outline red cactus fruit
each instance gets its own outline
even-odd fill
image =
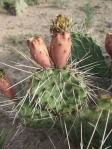
[[[112,59],[112,33],[107,33],[106,35],[105,44],[105,48],[107,52],[110,56]]]
[[[30,50],[31,55],[32,57],[35,61],[36,63],[37,61],[37,65],[38,64],[42,67],[46,68],[50,68],[51,66],[49,55],[48,50],[41,36],[36,36],[38,37],[33,37],[28,40],[27,39],[27,44]]]
[[[52,60],[53,61],[55,66],[59,68],[61,68],[65,66],[69,55],[70,54],[71,44],[70,33],[54,33],[52,36],[52,37],[50,45],[50,53]]]
[[[15,97],[16,93],[16,92],[15,88],[11,87],[13,88],[9,88],[13,85],[12,84],[8,76],[6,76],[4,71],[1,69],[0,70],[0,92],[6,96],[7,97],[11,99]]]
[[[70,31],[70,22],[68,18],[61,14],[59,14],[56,18],[56,19],[52,21],[53,24],[50,29],[50,32],[53,34],[52,37],[50,45],[50,55],[52,59],[52,60],[54,63],[55,67],[59,68],[63,68],[66,65],[68,57],[70,53],[71,46]]]

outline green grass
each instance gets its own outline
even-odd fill
[[[66,0],[53,0],[52,3],[56,6],[60,8],[66,8],[68,6],[69,2]]]
[[[1,0],[0,3],[0,8],[3,7],[3,1]]]
[[[83,23],[83,27],[86,28],[90,28],[92,26],[94,13],[92,12],[94,12],[94,8],[93,7],[90,3],[86,3],[83,7],[82,10],[84,11],[85,15],[85,17]]]
[[[0,149],[2,149],[2,147],[4,143],[6,136],[6,131],[4,130],[0,130]]]
[[[12,62],[12,60],[16,62],[18,62],[22,60],[22,58],[19,53],[18,53],[13,49],[19,49],[17,50],[26,49],[25,44],[25,36],[21,35],[16,35],[18,36],[10,36],[9,39],[8,39],[11,44],[11,48],[9,49],[10,53],[10,57],[9,60],[11,60]]]
[[[1,0],[2,7],[3,6],[6,4],[8,6],[10,6],[14,4],[14,0]]]
[[[15,46],[22,45],[24,41],[23,37],[24,38],[25,37],[17,36],[11,36],[10,39],[11,41]]]
[[[35,5],[39,3],[39,0],[26,0],[26,3],[29,5]]]
[[[28,39],[34,36],[38,36],[39,35],[35,33],[33,34],[27,34],[26,36],[24,35],[14,35],[9,37],[9,41],[16,47],[18,47],[22,46],[26,43],[27,39]]]

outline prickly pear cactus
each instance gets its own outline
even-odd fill
[[[21,15],[23,13],[27,6],[26,2],[23,0],[4,0],[3,3],[3,7],[9,12],[11,13],[9,14],[16,15]]]
[[[79,144],[76,143],[79,142],[80,142],[81,137],[79,134],[83,133],[82,134],[83,138],[83,142],[84,148],[93,148],[97,149],[102,148],[102,149],[107,147],[108,146],[112,146],[112,131],[111,127],[112,115],[112,97],[111,93],[110,95],[105,92],[107,94],[104,94],[100,95],[100,96],[96,102],[96,104],[95,104],[91,102],[90,106],[89,104],[89,108],[85,107],[82,108],[84,109],[80,111],[80,116],[76,121],[75,119],[75,124],[72,128],[71,132],[70,133],[71,137],[78,147],[80,147]],[[69,126],[69,130],[71,127],[72,126]],[[82,128],[82,132],[81,131],[81,126]]]
[[[86,85],[85,76],[80,72],[79,72],[74,68],[72,68],[72,64],[70,65],[67,64],[67,59],[70,53],[71,43],[70,37],[70,33],[65,34],[68,28],[68,24],[64,25],[69,22],[67,18],[62,15],[58,15],[56,19],[51,27],[50,31],[52,31],[53,35],[51,41],[51,49],[50,54],[48,51],[41,37],[31,38],[27,42],[29,48],[31,53],[32,59],[40,66],[34,74],[31,80],[30,81],[29,88],[26,94],[22,100],[20,100],[15,109],[17,109],[17,113],[19,113],[21,123],[26,126],[30,126],[36,128],[49,128],[53,126],[53,125],[61,127],[62,123],[65,122],[69,123],[69,122],[74,120],[74,116],[82,106],[86,103],[86,99],[88,92],[89,88]],[[59,25],[60,29],[61,30],[57,30],[57,25],[55,29],[54,27],[55,22]],[[65,49],[66,47],[66,52],[62,53]],[[67,48],[64,43],[67,43]],[[60,63],[57,63],[59,59]],[[47,64],[43,62],[47,62],[48,66]],[[58,44],[59,46],[59,51],[58,48]],[[61,59],[60,57],[61,54]]]
[[[72,42],[72,51],[71,49],[72,60],[74,60],[78,63],[76,67],[81,70],[83,71],[87,71],[97,76],[103,77],[104,76],[111,76],[111,72],[107,66],[104,60],[104,58],[102,54],[102,50],[95,42],[91,37],[88,37],[88,35],[84,35],[80,33],[73,33],[71,34]]]
[[[52,34],[50,46],[50,50],[48,50],[41,36],[31,38],[27,40],[27,44],[30,50],[31,58],[24,57],[34,64],[36,69],[35,72],[29,72],[33,75],[29,82],[29,87],[26,93],[22,99],[17,99],[13,111],[17,110],[16,111],[19,115],[20,119],[20,123],[25,126],[36,128],[49,128],[53,127],[60,128],[63,130],[68,131],[67,135],[71,137],[74,142],[78,140],[78,145],[82,136],[78,135],[80,134],[82,135],[81,124],[83,125],[84,145],[85,149],[85,144],[88,145],[87,149],[92,148],[101,148],[99,143],[103,140],[105,142],[105,134],[103,130],[105,127],[106,115],[108,112],[108,116],[112,111],[112,96],[103,96],[96,95],[96,87],[90,88],[92,82],[90,78],[88,80],[88,73],[91,73],[100,76],[110,75],[110,72],[106,64],[102,55],[101,48],[89,37],[85,35],[73,33],[70,39],[69,20],[63,15],[58,15],[50,29]],[[105,111],[102,115],[101,123],[98,127],[98,129],[95,128],[95,124],[101,112],[99,111]],[[4,90],[3,85],[1,80],[1,91],[6,97],[6,87]],[[96,139],[91,142],[91,134],[96,131],[95,136]],[[112,115],[110,118],[109,125],[112,119]],[[0,77],[3,78],[3,74],[2,72]],[[103,135],[103,138],[99,137]],[[8,86],[10,89],[10,84]],[[94,132],[94,128],[96,129]],[[90,143],[92,144],[90,147]]]
[[[59,127],[63,126],[63,122],[69,123],[74,120],[74,116],[78,111],[86,102],[87,95],[89,91],[88,92],[89,89],[86,84],[85,77],[82,73],[78,71],[74,68],[72,68],[72,64],[68,65],[67,62],[68,57],[70,53],[71,44],[70,33],[65,32],[68,30],[69,26],[68,24],[69,20],[63,15],[58,15],[55,21],[53,21],[53,27],[52,25],[50,29],[50,30],[53,34],[51,38],[50,55],[47,50],[44,42],[43,42],[41,37],[40,37],[33,38],[27,41],[28,46],[30,50],[32,58],[40,67],[37,72],[35,72],[30,82],[30,87],[26,95],[17,105],[17,110],[20,116],[21,123],[24,125],[33,127],[38,128],[49,128],[53,126],[54,125]],[[40,39],[41,38],[41,43],[39,39]],[[46,64],[47,61],[47,66]]]
[[[79,73],[75,70],[73,70],[68,68],[66,69],[55,69],[39,71],[33,76],[30,86],[31,86],[30,90],[26,99],[23,99],[24,103],[20,111],[20,115],[22,124],[30,126],[37,128],[49,128],[54,125],[61,125],[59,124],[61,120],[67,122],[73,121],[75,115],[83,104],[85,104],[87,93],[87,89],[86,85],[84,81],[84,77]]]
[[[16,14],[17,15],[21,15],[25,10],[27,6],[26,2],[23,0],[16,0],[15,6]]]

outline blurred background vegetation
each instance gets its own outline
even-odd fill
[[[60,8],[68,6],[68,3],[70,3],[66,0],[0,0],[0,7],[5,9],[12,15],[20,15],[21,13],[25,13],[24,12],[27,7],[28,6],[32,6],[42,3],[49,3],[53,4],[57,7],[61,7]]]

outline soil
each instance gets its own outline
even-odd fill
[[[13,65],[13,62],[20,63],[27,65],[32,65],[14,50],[14,48],[20,50],[29,56],[29,52],[26,44],[26,40],[30,37],[34,35],[42,35],[48,47],[49,47],[49,43],[51,36],[49,32],[49,28],[51,24],[51,20],[56,17],[57,14],[64,14],[73,20],[74,26],[73,30],[75,31],[79,30],[81,26],[85,16],[83,9],[84,5],[90,2],[94,10],[93,13],[93,21],[91,27],[87,31],[93,38],[102,47],[103,51],[102,51],[108,65],[111,65],[111,59],[105,51],[104,45],[105,37],[107,32],[112,32],[112,0],[97,0],[92,1],[84,0],[69,0],[69,2],[65,1],[63,5],[61,4],[57,5],[52,3],[48,1],[41,2],[37,5],[27,7],[26,11],[20,16],[13,16],[9,14],[5,9],[0,8],[0,37],[1,35],[0,42],[0,62]],[[4,143],[2,149],[69,149],[67,142],[64,137],[61,133],[57,133],[57,130],[39,130],[28,128],[19,127],[18,119],[13,125],[13,115],[9,115],[9,111],[11,110],[12,106],[7,106],[5,107],[0,107],[0,129],[6,129],[7,135]],[[16,82],[21,80],[28,76],[29,74],[14,69],[0,63],[0,68],[4,68],[11,78]],[[0,95],[0,102],[7,100],[3,95]],[[71,148],[75,149],[75,145],[71,142]]]

